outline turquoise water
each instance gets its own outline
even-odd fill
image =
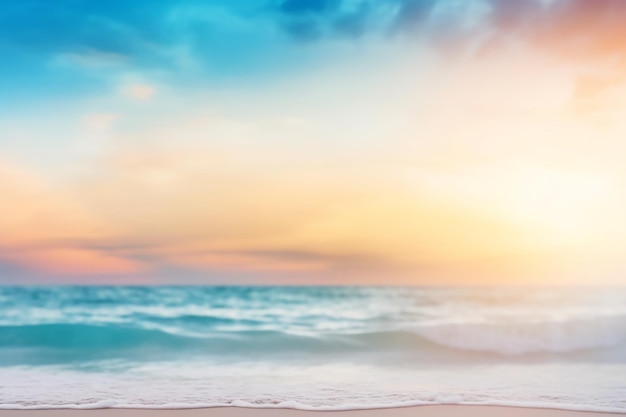
[[[0,408],[195,407],[225,405],[314,409],[350,409],[438,403],[498,404],[626,412],[626,293],[625,289],[446,288],[349,287],[0,287]]]

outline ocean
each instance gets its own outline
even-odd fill
[[[138,408],[185,408],[219,406],[284,407],[312,410],[346,410],[430,404],[481,404],[555,408],[575,410],[626,412],[626,288],[454,288],[372,287],[89,287],[0,287],[0,409],[133,407]]]

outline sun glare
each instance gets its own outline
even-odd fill
[[[548,241],[555,243],[573,242],[577,239],[586,237],[601,222],[606,221],[603,211],[617,195],[617,187],[608,175],[595,172],[581,172],[551,169],[540,167],[526,167],[515,172],[510,179],[506,195],[507,212],[518,222],[538,233],[548,235]]]

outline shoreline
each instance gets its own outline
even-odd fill
[[[0,414],[4,417],[121,417],[125,416],[134,417],[247,417],[318,417],[322,414],[335,414],[342,417],[453,417],[459,416],[468,417],[589,417],[626,416],[626,413],[619,413],[554,409],[550,408],[535,408],[511,406],[471,405],[422,405],[418,406],[355,410],[330,411],[318,410],[314,411],[283,408],[226,407],[162,409],[132,408],[71,409],[67,408],[43,409],[0,409]]]

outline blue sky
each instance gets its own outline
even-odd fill
[[[430,36],[443,31],[460,32],[492,7],[486,2],[418,0],[364,0],[204,1],[136,0],[131,2],[115,0],[103,2],[26,0],[0,5],[0,47],[5,58],[0,79],[4,88],[14,92],[13,98],[66,94],[78,94],[105,88],[111,79],[123,73],[140,71],[153,77],[181,83],[229,79],[243,80],[263,76],[278,76],[291,69],[310,64],[323,55],[323,49],[337,42],[354,43],[371,41],[372,37],[386,40],[426,33]],[[509,1],[512,6],[521,2]]]
[[[443,40],[466,44],[494,42],[516,33],[520,35],[551,23],[555,16],[585,12],[586,2],[578,0],[506,0],[287,0],[177,1],[169,0],[99,1],[61,0],[53,2],[42,0],[25,0],[18,2],[4,2],[0,7],[0,51],[5,58],[0,73],[0,84],[6,93],[1,103],[15,105],[34,97],[80,94],[102,91],[123,74],[139,72],[144,76],[176,83],[221,82],[227,80],[260,82],[265,77],[277,77],[327,58],[338,42],[354,47],[376,41],[391,42],[414,39]],[[589,15],[609,16],[615,9],[624,10],[613,0],[596,1]]]

